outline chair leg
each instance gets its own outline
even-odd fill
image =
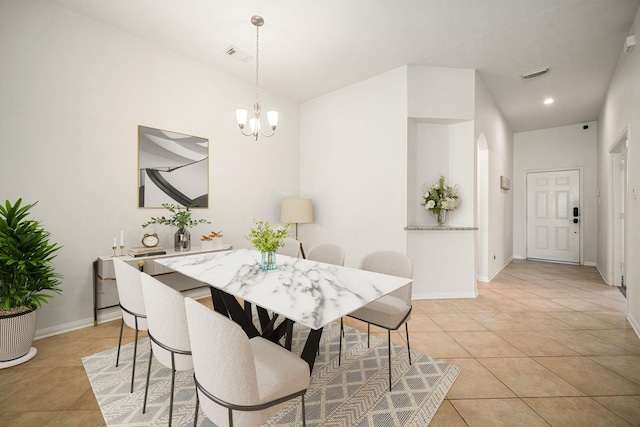
[[[175,372],[176,374],[175,365],[175,355],[172,351],[171,354],[171,361],[172,367],[171,386],[170,401],[169,418],[169,427],[171,427],[172,421],[173,404],[174,398]]]
[[[339,366],[341,366],[341,357],[342,343],[344,327],[343,324],[343,320],[341,317],[340,321],[340,325],[339,342]]]
[[[408,324],[406,321],[405,324],[406,334],[407,346],[409,361],[410,366],[412,362],[411,360],[410,345],[409,339]]]
[[[368,326],[367,331],[367,343],[369,349],[370,347],[370,323],[367,323]]]
[[[301,397],[302,401],[302,421],[303,427],[306,427],[306,421],[305,406],[305,402],[304,393]]]
[[[195,413],[194,418],[194,422],[193,426],[196,427],[197,425],[198,416],[199,408],[199,400],[198,391],[197,387],[195,387],[196,399]]]
[[[388,329],[388,355],[389,375],[389,390],[390,392],[392,388],[391,379],[391,360],[392,362],[391,355],[391,331],[392,330]]]
[[[145,414],[146,410],[146,406],[148,393],[148,390],[150,378],[150,374],[153,355],[152,350],[152,346],[151,341],[149,341],[150,347],[149,355],[148,368],[145,391],[144,399],[143,404],[143,409],[142,413]]]
[[[139,333],[137,321],[137,316],[135,319],[136,332],[135,330],[135,338],[134,349],[133,358],[132,375],[130,392],[132,393],[133,391],[135,377],[135,373],[136,359],[137,351],[138,333]]]
[[[119,357],[120,353],[121,345],[123,330],[124,322],[124,318],[121,318],[121,323],[119,339],[118,346],[117,354],[116,367],[118,367],[119,363]]]

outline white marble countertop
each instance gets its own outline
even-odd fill
[[[276,255],[278,268],[270,271],[259,270],[261,253],[254,250],[240,249],[230,251],[196,254],[178,257],[157,259],[156,262],[187,276],[203,282],[221,290],[279,314],[313,329],[318,329],[330,322],[344,316],[378,298],[411,282],[411,279],[404,278],[280,255]]]
[[[404,230],[411,231],[469,231],[478,230],[478,227],[468,226],[443,225],[436,225],[412,225],[404,227]]]

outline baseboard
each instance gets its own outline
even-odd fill
[[[583,265],[586,266],[590,266],[595,267],[597,266],[595,262],[584,262]]]
[[[522,256],[517,256],[515,255],[510,258],[512,259],[525,260],[526,258]]]
[[[488,283],[492,281],[499,273],[515,259],[520,259],[522,258],[517,258],[513,256],[511,256],[491,277],[483,276],[477,276],[477,280],[484,283]]]
[[[414,293],[411,298],[417,300],[440,299],[451,299],[472,298],[476,298],[478,295],[477,291],[473,292],[469,292],[447,293]]]
[[[46,328],[36,330],[35,339],[36,340],[92,326],[94,322],[93,317],[91,317],[68,323]],[[98,323],[102,323],[115,320],[120,318],[121,312],[118,306],[98,311]],[[197,300],[203,298],[211,296],[209,288],[199,288],[183,292],[184,295]]]
[[[606,276],[601,268],[598,263],[595,263],[595,266],[597,270],[601,276],[601,277],[605,283],[605,284],[609,285],[609,281],[607,280]]]
[[[640,322],[634,317],[632,313],[628,313],[628,314],[627,318],[634,331],[639,339],[640,339]]]

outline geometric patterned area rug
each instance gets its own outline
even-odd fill
[[[423,427],[429,424],[460,371],[459,367],[411,350],[413,364],[409,365],[406,347],[392,343],[392,392],[388,391],[388,342],[372,335],[369,349],[366,333],[346,326],[341,366],[338,367],[339,323],[333,322],[325,326],[309,387],[305,396],[306,424],[310,427],[320,426],[343,427],[388,426]],[[142,414],[142,407],[147,368],[149,345],[148,339],[139,340],[134,392],[129,394],[133,343],[122,347],[119,368],[115,367],[117,347],[82,359],[87,374],[107,425],[117,427],[168,425],[170,370],[153,360],[146,414]],[[195,406],[195,393],[192,371],[176,372],[173,418],[173,426],[193,426]],[[300,399],[294,399],[266,422],[265,426],[279,426],[296,427],[301,425]],[[307,330],[295,326],[292,350],[300,354],[306,338]],[[198,426],[215,426],[200,410],[198,417]]]

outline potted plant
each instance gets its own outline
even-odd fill
[[[164,203],[161,205],[173,215],[168,218],[164,216],[158,217],[152,217],[151,220],[141,226],[144,228],[152,224],[158,224],[179,227],[174,236],[174,249],[177,251],[186,251],[190,250],[191,242],[191,237],[188,229],[200,224],[210,224],[210,222],[204,219],[192,219],[191,206],[182,207],[179,205]]]
[[[261,254],[260,270],[273,270],[277,268],[276,263],[276,258],[275,254],[278,248],[284,246],[284,239],[288,237],[288,230],[290,223],[285,226],[279,226],[275,228],[271,227],[268,221],[254,221],[256,227],[251,229],[249,235],[246,237]]]
[[[61,246],[49,242],[50,233],[44,230],[39,221],[28,219],[31,209],[36,203],[22,206],[22,199],[18,199],[13,205],[8,199],[4,206],[0,205],[0,363],[5,362],[9,366],[26,361],[35,356],[36,350],[31,347],[35,335],[37,314],[36,309],[53,297],[49,292],[61,293],[60,282],[62,276],[53,269],[52,262]]]

